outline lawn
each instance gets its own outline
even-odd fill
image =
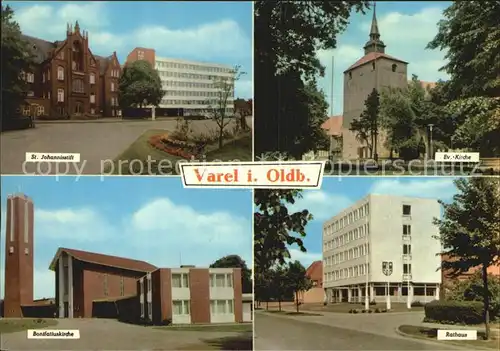
[[[233,332],[237,333],[244,332],[252,332],[253,328],[252,323],[239,323],[235,324],[219,324],[197,325],[174,325],[158,327],[153,327],[156,329],[171,331],[178,331],[201,332]]]
[[[306,311],[318,311],[344,313],[349,313],[349,311],[353,309],[364,310],[364,304],[356,303],[338,303],[336,304],[329,304],[325,306],[322,304],[304,304],[300,306],[300,309]],[[409,311],[407,308],[405,303],[391,303],[391,312],[424,312],[424,307],[412,307]],[[375,305],[370,305],[370,309],[374,310],[378,308],[379,309],[386,309],[386,303],[379,303]]]
[[[54,319],[39,319],[24,318],[20,319],[0,319],[0,334],[17,332],[32,329],[39,329],[57,325],[57,321]]]
[[[153,148],[148,142],[151,136],[165,133],[165,130],[152,129],[145,132],[124,151],[114,159],[113,165],[104,170],[104,174],[125,175],[166,175],[179,174],[177,164],[181,161],[187,162],[180,157],[174,156]],[[228,142],[220,149],[212,149],[207,152],[205,161],[212,161],[216,160],[223,161],[252,161],[252,137],[248,134],[239,139],[233,140]]]
[[[454,340],[438,341],[445,343],[464,347],[465,346],[470,345],[471,350],[475,347],[488,348],[498,350],[499,341],[493,339],[487,340],[483,340],[484,336],[484,332],[477,332],[478,340]],[[402,333],[415,338],[431,340],[437,340],[437,329],[418,326],[406,325],[402,325],[397,329]]]

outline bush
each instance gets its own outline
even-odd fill
[[[381,309],[377,308],[375,309],[375,313],[380,313],[383,311]]]
[[[411,307],[424,307],[425,305],[425,304],[419,301],[416,301],[411,303]]]
[[[327,302],[324,302],[323,305],[326,306],[327,306]]]
[[[375,312],[371,309],[370,309],[366,312],[371,313]]]
[[[473,301],[468,302],[464,301],[441,301],[435,300],[425,305],[425,316],[426,320],[446,323],[479,324],[483,322],[483,305],[481,302]]]
[[[367,310],[363,309],[362,312],[363,313],[367,313]]]
[[[369,304],[372,305],[376,305],[377,304],[375,300],[372,300],[372,302],[371,300]]]
[[[358,309],[354,309],[353,312],[354,314],[358,314],[360,311]]]

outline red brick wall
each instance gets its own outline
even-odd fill
[[[189,270],[190,297],[191,297],[190,303],[191,321],[193,324],[200,323],[210,323],[210,292],[209,287],[210,277],[208,269],[199,269],[193,268]]]
[[[29,305],[33,303],[33,217],[33,203],[23,196],[17,196],[8,200],[7,209],[7,215],[5,259],[5,281],[4,304],[4,317],[22,317],[22,312],[21,305]],[[24,217],[27,209],[28,213],[28,243],[26,244],[24,240]],[[14,227],[14,239],[12,242],[10,232],[12,224]],[[14,209],[14,217],[11,222],[11,213]]]
[[[162,268],[157,270],[152,273],[152,293],[153,315],[153,322],[159,324],[164,321],[172,318],[172,298],[171,275],[171,269]]]
[[[242,294],[242,274],[241,269],[237,268],[233,270],[233,276],[234,298],[234,306],[235,322],[243,322],[243,317]]]
[[[101,93],[101,106],[100,108],[104,117],[117,117],[117,111],[121,108],[112,105],[112,98],[115,98],[118,102],[118,94],[119,78],[111,76],[113,71],[118,70],[120,77],[122,72],[121,66],[116,55],[114,51],[111,61],[110,61],[106,70],[101,78],[101,85],[100,89]],[[112,83],[114,83],[114,91],[111,90]]]
[[[111,298],[118,298],[122,296],[129,296],[137,294],[137,279],[146,274],[144,273],[113,269],[114,268],[95,265],[85,265],[83,269],[83,293],[84,317],[92,317],[92,303],[94,300]],[[124,295],[120,294],[121,277],[123,277],[124,285]],[[108,294],[106,296],[104,287],[106,278]]]
[[[137,47],[131,51],[127,57],[126,62],[127,63],[129,63],[140,60],[139,53],[141,50],[144,54],[143,59],[149,62],[153,67],[154,69],[155,65],[155,59],[156,61],[155,54],[155,50],[153,49],[143,48]]]

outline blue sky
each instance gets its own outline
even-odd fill
[[[157,56],[235,65],[241,65],[242,71],[247,72],[236,85],[236,96],[250,99],[252,91],[252,26],[253,20],[252,3],[246,1],[224,2],[159,2],[137,1],[82,2],[78,1],[68,2],[40,2],[34,1],[24,2],[18,1],[12,2],[6,1],[15,11],[15,17],[25,34],[52,41],[65,39],[67,22],[74,23],[78,19],[81,29],[88,30],[91,50],[98,55],[107,56],[116,51],[120,62],[124,62],[129,52],[136,47],[155,48]]]
[[[184,189],[179,177],[106,177],[102,182],[100,177],[61,177],[57,179],[53,177],[1,176],[2,218],[5,218],[6,196],[12,193],[23,192],[34,200],[35,210],[35,296],[39,298],[53,295],[54,274],[47,269],[59,246],[144,260],[160,267],[175,267],[181,263],[207,266],[217,259],[229,254],[238,254],[252,266],[252,194],[250,190],[226,190]],[[5,221],[2,221],[0,257],[4,257]],[[0,269],[2,284],[4,278],[3,269]]]
[[[308,223],[306,230],[307,235],[304,241],[308,253],[301,253],[297,248],[292,246],[290,251],[293,259],[301,261],[306,267],[314,261],[322,259],[322,227],[324,222],[370,193],[433,198],[449,202],[457,191],[453,182],[454,178],[448,177],[347,177],[340,178],[334,177],[324,177],[321,190],[309,190],[303,192],[303,198],[298,200],[291,208],[292,212],[307,209],[313,214],[314,220]]]
[[[451,2],[432,1],[426,2],[417,2],[386,1],[377,3],[376,10],[381,39],[386,45],[386,54],[408,62],[408,79],[413,74],[417,74],[422,81],[436,81],[440,79],[446,79],[447,75],[437,70],[444,65],[444,52],[424,49],[437,33],[437,22],[443,18],[442,11],[449,6]],[[350,19],[350,23],[346,31],[339,36],[336,50],[321,50],[317,52],[317,56],[326,68],[326,76],[319,80],[319,85],[328,96],[327,101],[331,102],[332,91],[331,87],[332,75],[332,55],[334,59],[333,79],[334,83],[333,98],[333,115],[342,114],[343,104],[343,72],[365,54],[363,47],[368,40],[373,11],[368,11],[365,15],[353,13]]]

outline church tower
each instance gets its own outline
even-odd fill
[[[349,130],[353,120],[359,118],[365,107],[365,101],[374,88],[380,93],[388,87],[403,88],[407,87],[407,67],[408,63],[399,59],[390,56],[385,53],[386,46],[382,40],[378,25],[376,14],[376,7],[374,3],[373,16],[369,35],[369,39],[364,46],[364,56],[352,65],[344,72],[343,113],[342,136],[342,158],[345,160],[351,160],[369,157],[368,147],[356,139],[356,134]],[[389,156],[389,150],[384,149],[384,134],[381,130],[380,133],[377,148],[379,157],[385,157]]]
[[[21,305],[33,304],[34,286],[34,264],[33,253],[34,245],[33,241],[34,223],[34,209],[32,200],[25,195],[21,194],[9,195],[7,199],[7,204],[5,244],[5,248],[4,311],[4,317],[9,318],[16,318],[23,317]]]

